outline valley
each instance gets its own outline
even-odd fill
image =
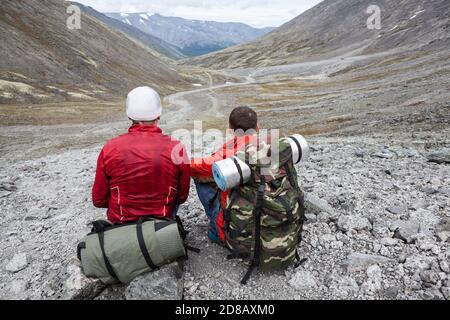
[[[119,66],[96,83],[95,72],[82,61],[67,82],[84,75],[90,81],[66,90],[87,93],[93,100],[60,98],[36,103],[6,98],[0,109],[0,296],[9,299],[153,299],[156,291],[171,299],[297,299],[450,299],[450,64],[449,35],[442,0],[434,8],[428,2],[415,0],[415,5],[408,3],[405,10],[393,11],[387,30],[392,29],[399,15],[405,20],[397,35],[384,33],[390,40],[373,35],[360,46],[367,30],[350,33],[353,44],[327,33],[322,37],[313,32],[311,39],[333,39],[327,46],[326,41],[307,42],[313,49],[309,54],[295,46],[306,43],[288,38],[304,29],[304,37],[327,17],[315,18],[310,11],[284,26],[281,40],[272,33],[258,41],[201,57],[178,61],[162,58],[154,51],[135,54],[137,72],[128,80],[129,72]],[[91,222],[104,216],[104,211],[91,205],[91,191],[97,157],[105,141],[126,131],[130,123],[124,113],[124,99],[129,85],[157,83],[161,87],[164,109],[160,126],[169,134],[179,128],[192,129],[194,121],[201,120],[204,128],[226,130],[228,113],[236,106],[247,105],[258,111],[261,128],[280,128],[283,134],[302,133],[311,145],[311,160],[297,168],[301,185],[307,194],[307,223],[299,254],[308,259],[300,268],[272,274],[256,272],[247,286],[237,285],[247,267],[242,261],[226,260],[227,251],[207,241],[207,220],[193,185],[189,199],[178,212],[190,231],[188,243],[203,250],[199,255],[191,254],[181,275],[173,276],[171,266],[156,273],[169,285],[165,287],[149,273],[128,286],[105,287],[82,276],[75,257],[76,244],[90,229]],[[24,80],[21,70],[0,71],[5,80],[38,85],[41,73],[33,69]],[[102,67],[126,64],[122,51],[96,61]],[[431,22],[426,24],[427,38],[419,43],[414,32],[421,28],[414,21],[429,16]],[[324,1],[315,10],[343,10],[336,6],[343,1]],[[108,32],[111,41],[140,46],[123,35]],[[328,22],[338,30],[344,30],[355,19]],[[104,86],[105,95],[92,95],[90,82]],[[274,50],[259,49],[274,39],[284,45]],[[49,68],[60,75],[65,73],[48,61]],[[153,82],[154,65],[162,82]],[[425,11],[410,19],[421,5]],[[103,29],[92,19],[91,26],[96,30]],[[205,140],[205,149],[213,151],[213,145]],[[105,51],[84,47],[91,54]]]

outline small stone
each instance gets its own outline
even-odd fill
[[[428,154],[427,156],[428,162],[436,163],[439,164],[450,163],[450,150],[441,150]]]
[[[317,217],[317,221],[324,222],[328,223],[328,222],[332,221],[330,219],[330,215],[328,213],[324,212],[319,212],[321,213],[318,213],[316,217]]]
[[[341,276],[333,272],[326,280],[326,284],[332,293],[334,298],[355,298],[358,293],[359,289],[358,283],[354,279],[349,276]]]
[[[356,216],[340,216],[338,220],[337,225],[340,230],[344,232],[347,232],[351,230],[361,231],[364,230],[370,230],[372,229],[372,225],[368,219],[364,217]]]
[[[405,264],[406,260],[408,257],[409,256],[407,252],[403,252],[399,255],[398,260],[398,262],[403,264],[404,262]]]
[[[398,239],[390,238],[391,237],[386,237],[381,240],[382,244],[386,246],[394,246],[398,244],[399,244],[400,241]]]
[[[448,262],[445,260],[440,260],[439,263],[440,269],[445,273],[450,273],[450,269],[449,262]]]
[[[309,223],[313,223],[317,222],[317,216],[315,214],[311,214],[307,213],[309,214],[305,214],[305,216],[307,220],[306,222]]]
[[[390,207],[385,209],[387,210],[387,211],[391,213],[396,215],[400,215],[406,212],[407,210],[407,208],[403,207]]]
[[[358,253],[351,253],[346,259],[343,264],[343,265],[347,272],[355,272],[364,270],[373,265],[391,263],[395,262],[395,260],[383,256]]]
[[[21,300],[26,299],[26,290],[28,286],[28,282],[27,282],[23,280],[14,280],[10,283],[9,287],[9,291],[8,295],[4,298],[17,300]]]
[[[434,286],[430,285],[431,286],[425,286],[428,288],[427,291],[422,292],[421,296],[423,300],[442,300],[444,297],[440,291],[439,289]]]
[[[367,194],[367,198],[372,200],[376,200],[378,199],[378,195],[375,193],[370,192],[370,193]]]
[[[390,159],[394,156],[392,154],[388,153],[375,153],[371,155],[374,157],[385,159]]]
[[[191,283],[191,285],[190,285],[188,290],[190,294],[194,294],[197,290],[199,286],[199,284],[197,283]]]
[[[400,239],[401,240],[408,244],[414,243],[416,241],[416,237],[415,236],[419,233],[420,229],[420,223],[416,221],[412,220],[407,221],[399,220],[398,220],[393,223],[391,227],[395,230],[394,234],[394,238]]]
[[[442,286],[441,291],[446,300],[450,300],[450,287],[443,287]]]
[[[311,272],[307,271],[297,271],[289,281],[289,284],[294,288],[300,291],[309,290],[317,288],[317,283],[315,278]]]
[[[355,152],[356,157],[361,158],[365,157],[364,156],[364,152],[360,149],[357,149]]]
[[[329,214],[334,214],[335,210],[325,201],[309,193],[308,193],[305,198],[305,206],[308,211],[316,213],[325,212]]]
[[[440,279],[440,278],[439,274],[433,271],[429,270],[423,270],[425,271],[421,271],[419,275],[420,275],[421,280],[427,285],[436,285]]]
[[[393,286],[384,290],[384,296],[386,296],[386,298],[391,299],[391,300],[396,299],[397,296],[400,291],[399,287],[395,286]]]
[[[339,249],[343,247],[344,245],[342,241],[335,241],[331,242],[331,248],[335,249]]]
[[[325,234],[321,236],[320,236],[319,240],[320,244],[324,245],[336,240],[336,239],[335,235],[331,234]]]
[[[440,188],[439,187],[438,192],[445,195],[450,196],[450,188]]]
[[[435,189],[429,186],[425,187],[420,190],[425,193],[430,195],[438,193],[438,190]]]
[[[15,255],[14,256],[6,266],[6,270],[10,272],[15,273],[20,271],[26,268],[28,264],[27,257],[28,256],[24,253],[19,253]]]
[[[446,217],[442,219],[441,219],[439,223],[436,227],[436,231],[439,232],[450,232],[450,217]]]
[[[50,255],[44,255],[43,258],[44,261],[47,261],[51,259],[53,257]]]
[[[373,294],[382,289],[382,272],[381,268],[377,265],[372,265],[367,269],[366,273],[368,278],[366,282],[365,281],[361,287],[363,291],[370,295]]]
[[[0,182],[0,191],[6,191],[13,192],[17,190],[17,188],[14,182],[8,181],[3,181],[5,182]]]
[[[0,191],[0,198],[5,198],[12,194],[12,192],[6,191]]]
[[[421,255],[415,254],[417,255],[412,255],[408,257],[407,258],[404,264],[404,268],[410,272],[412,273],[416,273],[418,271],[429,270],[432,262],[432,258]],[[420,277],[417,275],[418,278],[417,281],[420,281]]]

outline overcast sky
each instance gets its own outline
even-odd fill
[[[140,12],[157,13],[168,16],[176,16],[190,19],[209,20],[225,22],[243,22],[256,27],[275,26],[279,26],[322,1],[320,0],[78,0],[78,2],[90,6],[99,11],[104,12],[116,12],[129,13]]]

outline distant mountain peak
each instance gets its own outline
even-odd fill
[[[220,22],[204,20],[187,19],[178,17],[165,16],[158,13],[151,14],[142,12],[136,13],[105,13],[110,17],[132,26],[144,32],[161,39],[179,48],[184,55],[191,56],[196,56],[216,51],[247,42],[251,41],[273,30],[275,28],[255,28],[240,22]]]

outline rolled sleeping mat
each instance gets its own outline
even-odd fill
[[[289,137],[287,137],[289,143],[291,147],[293,155],[293,160],[294,164],[297,164],[304,161],[308,160],[310,153],[310,151],[308,143],[305,138],[301,135],[300,134],[296,134]]]
[[[250,180],[251,174],[251,170],[248,165],[237,157],[234,157],[219,161],[214,164],[212,169],[213,173],[213,176],[218,187],[223,191],[229,190],[238,186],[246,183]],[[302,135],[297,134],[287,138],[292,150],[294,164],[297,164],[308,159],[310,153],[309,146],[306,140]]]
[[[251,170],[249,166],[244,162],[237,157],[233,157],[223,160],[219,161],[213,164],[212,173],[213,171],[213,176],[218,187],[223,191],[229,190],[233,188],[246,183],[250,180],[251,176]]]
[[[94,232],[86,236],[78,246],[78,256],[81,261],[85,276],[97,278],[106,284],[129,283],[138,276],[187,256],[182,234],[176,221],[148,220],[131,224],[106,227],[102,232]]]

